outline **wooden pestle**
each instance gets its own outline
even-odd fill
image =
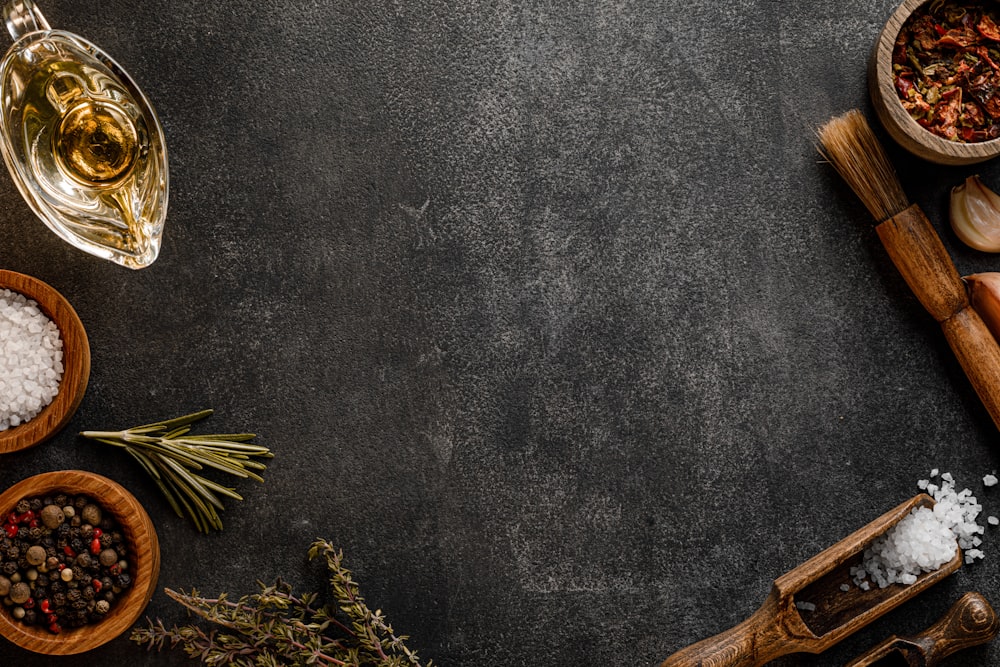
[[[1000,347],[978,314],[970,304],[965,286],[934,228],[918,205],[911,205],[877,226],[876,230],[888,254],[910,288],[922,305],[939,322],[951,348],[974,389],[996,425],[1000,429]]]

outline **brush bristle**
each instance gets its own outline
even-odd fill
[[[820,153],[829,161],[848,184],[877,221],[883,221],[897,214],[909,205],[895,172],[883,148],[860,111],[854,109],[830,120],[819,129]]]

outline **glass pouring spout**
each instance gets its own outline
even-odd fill
[[[72,33],[52,29],[32,0],[11,0],[3,9],[3,17],[14,43],[0,62],[0,149],[14,182],[30,207],[53,232],[77,248],[135,270],[150,265],[158,256],[168,200],[168,164],[163,130],[152,107],[128,74],[96,45]]]

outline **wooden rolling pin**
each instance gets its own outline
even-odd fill
[[[853,110],[830,121],[820,129],[819,135],[824,154],[856,193],[879,224],[876,230],[888,254],[908,285],[922,305],[940,324],[948,343],[977,394],[996,425],[1000,429],[1000,347],[980,317],[970,304],[964,284],[935,230],[919,207],[909,203],[891,165],[880,144],[860,112]]]

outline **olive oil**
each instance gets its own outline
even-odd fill
[[[0,141],[5,161],[24,198],[44,222],[61,237],[81,249],[132,268],[148,266],[157,256],[166,212],[168,183],[166,151],[161,127],[150,105],[128,75],[97,47],[75,34],[49,29],[32,4],[25,22],[31,30],[20,36],[0,64],[0,90],[4,103],[0,118]],[[22,22],[8,22],[9,28]]]

